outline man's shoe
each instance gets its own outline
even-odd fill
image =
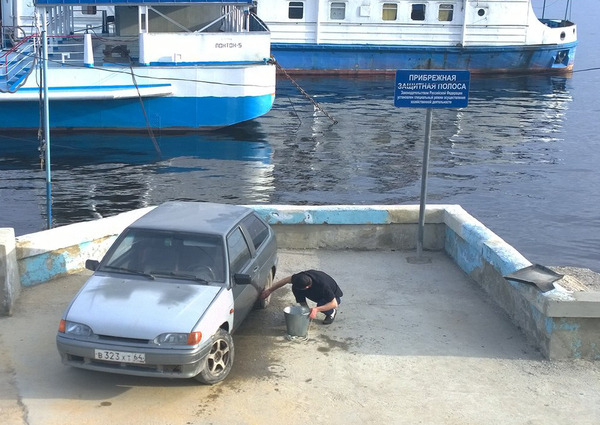
[[[324,326],[325,325],[328,325],[332,323],[334,320],[337,313],[337,309],[334,309],[332,313],[329,315],[327,315],[323,321]]]

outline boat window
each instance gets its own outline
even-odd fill
[[[95,15],[97,12],[97,7],[95,6],[82,6],[81,13],[85,15]]]
[[[384,3],[383,5],[382,18],[383,20],[388,21],[395,21],[397,18],[397,11],[398,5],[395,3]]]
[[[333,20],[341,20],[345,19],[345,12],[346,4],[342,2],[332,2],[331,4],[330,15],[330,19]]]
[[[412,4],[411,15],[411,20],[418,21],[424,21],[425,19],[425,4]]]
[[[303,19],[303,16],[304,2],[290,2],[289,5],[288,18],[291,19]]]
[[[441,21],[452,21],[453,19],[453,11],[454,5],[450,4],[440,4],[439,7],[438,16],[438,20]]]

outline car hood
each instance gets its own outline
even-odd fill
[[[90,327],[95,334],[127,338],[152,339],[164,332],[190,332],[216,296],[224,288],[172,280],[166,281],[132,278],[121,278],[93,275],[86,283],[74,299],[67,313],[66,320],[84,324]]]

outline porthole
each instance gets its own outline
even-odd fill
[[[486,12],[485,11],[484,9],[479,9],[477,13],[478,13],[479,16],[484,16]]]
[[[561,40],[564,40],[566,36],[565,32],[563,32],[565,31],[561,32],[560,37]]]

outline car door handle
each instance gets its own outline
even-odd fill
[[[256,273],[259,269],[259,267],[257,266],[253,269],[253,273]]]

